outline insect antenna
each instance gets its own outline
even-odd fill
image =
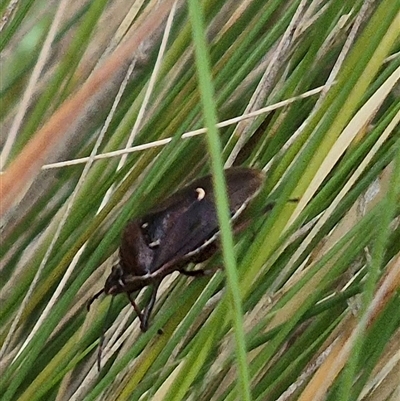
[[[92,304],[101,294],[105,292],[103,287],[103,289],[98,292],[93,296],[89,300],[86,307],[87,307],[88,312],[89,311]]]
[[[97,367],[99,373],[101,369],[101,358],[105,339],[106,325],[109,320],[110,314],[112,307],[114,297],[111,297],[111,300],[104,319],[104,323],[102,328],[102,332],[100,338],[97,355]]]

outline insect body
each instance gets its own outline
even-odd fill
[[[155,302],[158,288],[164,277],[175,271],[192,276],[203,275],[204,271],[200,270],[188,271],[184,267],[191,262],[199,263],[209,258],[218,248],[217,240],[219,233],[218,221],[214,198],[214,193],[211,176],[207,176],[194,181],[168,198],[145,216],[131,220],[127,225],[123,233],[119,254],[120,258],[118,264],[114,266],[111,273],[107,279],[103,290],[94,296],[92,301],[103,292],[107,295],[115,295],[121,293],[126,293],[136,311],[141,322],[141,331],[147,331],[149,318]],[[264,176],[261,171],[247,168],[231,168],[225,171],[231,216],[234,224],[239,215],[258,191],[262,183]],[[142,313],[129,294],[150,285],[153,287],[150,301]]]

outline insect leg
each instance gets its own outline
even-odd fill
[[[131,297],[131,294],[127,292],[126,295],[127,293],[128,298],[136,313],[141,323],[141,327],[142,327],[144,318],[143,314],[136,303]]]
[[[148,304],[144,310],[141,321],[141,325],[140,327],[143,332],[147,331],[149,322],[149,319],[155,303],[158,289],[160,283],[154,283],[153,288],[153,289],[150,300]]]
[[[205,270],[201,269],[193,270],[190,271],[183,268],[182,268],[178,270],[181,274],[183,274],[187,276],[197,277],[201,277],[207,274]]]
[[[219,268],[217,267],[218,268],[209,269],[203,270],[205,269],[198,269],[189,271],[183,268],[177,270],[182,274],[183,274],[187,276],[196,277],[201,277],[213,275]]]

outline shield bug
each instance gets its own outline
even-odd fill
[[[206,260],[217,250],[219,231],[217,213],[214,200],[214,192],[211,174],[194,181],[168,198],[143,217],[133,219],[127,225],[123,233],[119,253],[119,261],[112,269],[103,289],[93,297],[90,303],[102,293],[113,296],[122,293],[126,293],[140,320],[142,332],[147,330],[150,316],[155,303],[158,288],[164,277],[175,271],[191,276],[199,276],[204,274],[203,270],[188,271],[184,267],[191,262],[198,263]],[[251,199],[256,195],[263,181],[264,175],[260,170],[238,167],[225,170],[227,188],[231,217],[234,224]],[[152,286],[152,291],[149,303],[142,312],[130,296],[132,292],[140,290],[147,286]]]

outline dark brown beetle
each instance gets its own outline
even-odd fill
[[[155,302],[158,288],[164,277],[175,271],[191,276],[197,276],[205,274],[203,270],[186,271],[184,267],[191,262],[198,263],[206,260],[218,249],[217,239],[219,234],[218,219],[214,199],[214,191],[211,175],[194,181],[168,198],[144,217],[133,219],[127,225],[124,231],[119,252],[120,259],[118,264],[114,266],[102,290],[93,297],[90,303],[102,293],[113,296],[120,293],[126,293],[136,312],[141,322],[141,331],[147,331],[149,318]],[[230,209],[233,223],[237,222],[238,217],[250,201],[257,193],[264,179],[264,174],[259,170],[247,168],[231,168],[225,170]],[[142,313],[130,296],[132,292],[140,290],[150,284],[153,288],[149,303]]]

